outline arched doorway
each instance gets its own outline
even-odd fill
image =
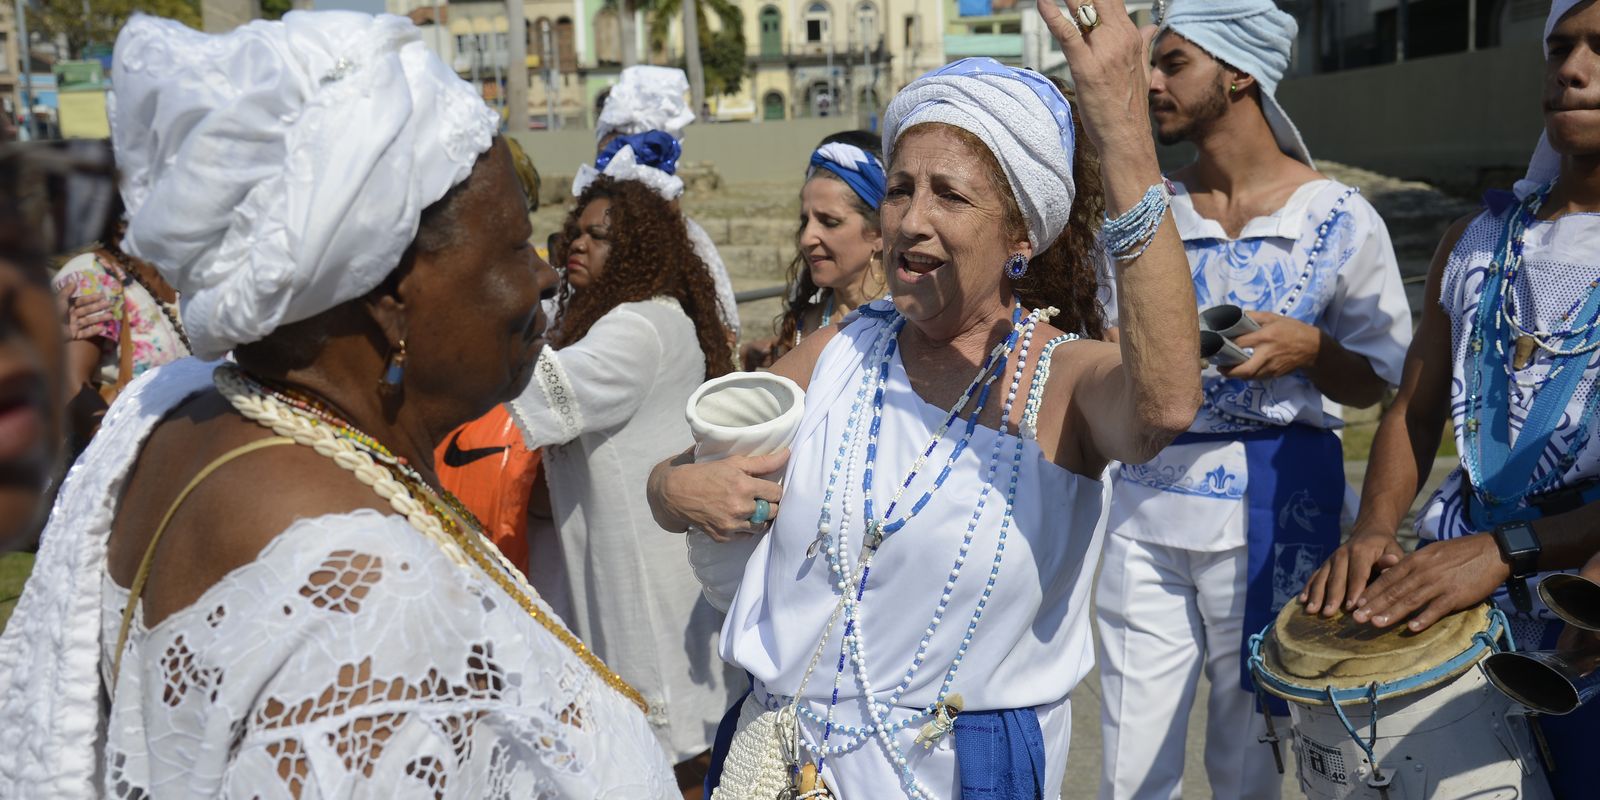
[[[621,21],[615,9],[611,8],[604,8],[595,15],[595,57],[598,64],[611,66],[620,65],[622,60],[622,44]]]
[[[781,92],[773,91],[766,94],[763,100],[763,119],[770,121],[780,121],[786,118],[785,98]]]

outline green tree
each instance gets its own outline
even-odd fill
[[[48,38],[65,36],[70,56],[79,57],[86,46],[93,44],[111,45],[125,22],[136,11],[173,19],[197,29],[201,26],[200,0],[43,0],[27,8],[29,31]]]
[[[746,71],[743,17],[741,9],[731,0],[694,0],[701,65],[704,70],[705,88],[708,94],[730,94],[739,91]],[[649,9],[648,41],[654,51],[665,47],[672,22],[683,14],[683,0],[654,0]],[[708,21],[714,16],[720,28],[712,30]]]

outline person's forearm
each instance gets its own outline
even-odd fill
[[[1163,220],[1145,254],[1130,262],[1117,262],[1113,278],[1116,282],[1118,336],[1134,427],[1148,434],[1148,456],[1155,452],[1188,427],[1201,401],[1201,380],[1198,368],[1198,312],[1188,260],[1169,212]],[[1111,136],[1101,157],[1108,216],[1114,217],[1137,205],[1151,186],[1162,182],[1145,115],[1141,114],[1126,129]]]
[[[1356,408],[1364,408],[1375,404],[1381,400],[1388,385],[1375,371],[1367,358],[1346,348],[1326,332],[1319,330],[1321,340],[1314,363],[1303,370],[1322,394],[1337,403]]]
[[[1590,503],[1574,510],[1545,517],[1534,521],[1531,526],[1542,544],[1538,566],[1542,570],[1565,570],[1581,568],[1600,551],[1600,503]]]
[[[647,497],[649,508],[657,524],[664,530],[669,532],[680,533],[688,529],[689,521],[672,510],[665,497],[664,485],[671,467],[692,462],[691,450],[687,450],[658,464],[650,472],[647,482]]]
[[[1431,415],[1415,412],[1405,401],[1398,401],[1382,417],[1374,439],[1361,495],[1360,508],[1354,526],[1354,532],[1396,534],[1420,489],[1422,477],[1430,473],[1442,432],[1442,423],[1431,424]]]

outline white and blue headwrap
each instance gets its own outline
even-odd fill
[[[1542,132],[1530,162],[1526,176],[1515,184],[1514,193],[1520,199],[1554,181],[1559,175],[1562,157],[1550,146],[1546,133]],[[1546,21],[1542,43],[1546,56],[1548,56],[1548,39],[1554,28],[1564,16],[1579,4],[1582,0],[1553,0],[1551,9]]]
[[[839,177],[866,203],[873,209],[880,208],[886,189],[886,176],[883,166],[876,157],[859,147],[841,142],[834,142],[821,145],[811,156],[806,176],[808,180],[821,168]]]
[[[677,163],[681,155],[681,146],[675,137],[664,131],[648,131],[641,133],[615,137],[601,152],[593,166],[581,164],[571,190],[575,197],[580,196],[598,176],[604,175],[619,180],[629,180],[641,182],[669,201],[678,198],[684,190],[683,181],[675,175]]]
[[[1075,150],[1075,137],[1071,106],[1056,86],[1039,73],[1005,66],[990,58],[966,58],[927,73],[898,92],[884,114],[884,152],[892,157],[892,149],[903,132],[921,123],[943,123],[965,130],[981,139],[1000,164],[1027,223],[1030,241],[1036,254],[1051,246],[1066,227],[1076,190],[1072,175]]]
[[[1259,86],[1264,115],[1282,151],[1314,168],[1314,163],[1298,130],[1275,98],[1276,89],[1289,66],[1292,47],[1298,31],[1294,18],[1277,7],[1273,0],[1175,0],[1162,21],[1162,32],[1171,30],[1193,43],[1217,59],[1252,76]]]

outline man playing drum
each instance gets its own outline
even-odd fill
[[[1552,646],[1560,627],[1529,588],[1545,571],[1578,568],[1600,548],[1600,444],[1595,412],[1600,401],[1600,219],[1600,1],[1556,0],[1547,25],[1543,103],[1546,135],[1515,194],[1491,193],[1484,210],[1454,224],[1442,242],[1429,275],[1422,321],[1407,355],[1400,393],[1378,429],[1353,535],[1312,577],[1301,596],[1309,613],[1351,612],[1357,622],[1383,628],[1403,622],[1414,632],[1492,596],[1510,618],[1519,646],[1533,650]],[[1600,707],[1541,721],[1556,769],[1550,779],[1559,797],[1592,797],[1596,760],[1584,752],[1600,729]],[[1395,535],[1433,461],[1448,414],[1462,462],[1417,516],[1416,529],[1426,546],[1406,555]]]
[[[1238,337],[1235,344],[1253,353],[1246,362],[1206,376],[1204,404],[1189,432],[1146,465],[1123,465],[1115,478],[1109,537],[1097,597],[1102,669],[1104,753],[1101,799],[1177,797],[1183,768],[1185,723],[1202,664],[1212,684],[1205,759],[1211,788],[1218,798],[1277,798],[1282,784],[1271,751],[1256,742],[1265,731],[1241,656],[1245,638],[1265,626],[1337,544],[1345,495],[1337,417],[1324,411],[1329,401],[1362,407],[1377,402],[1399,375],[1412,324],[1384,221],[1354,189],[1318,174],[1298,132],[1272,94],[1290,59],[1297,23],[1268,0],[1181,0],[1173,4],[1155,41],[1149,102],[1162,143],[1194,142],[1199,159],[1171,175],[1174,211],[1201,308],[1230,305],[1244,309],[1261,330]]]

